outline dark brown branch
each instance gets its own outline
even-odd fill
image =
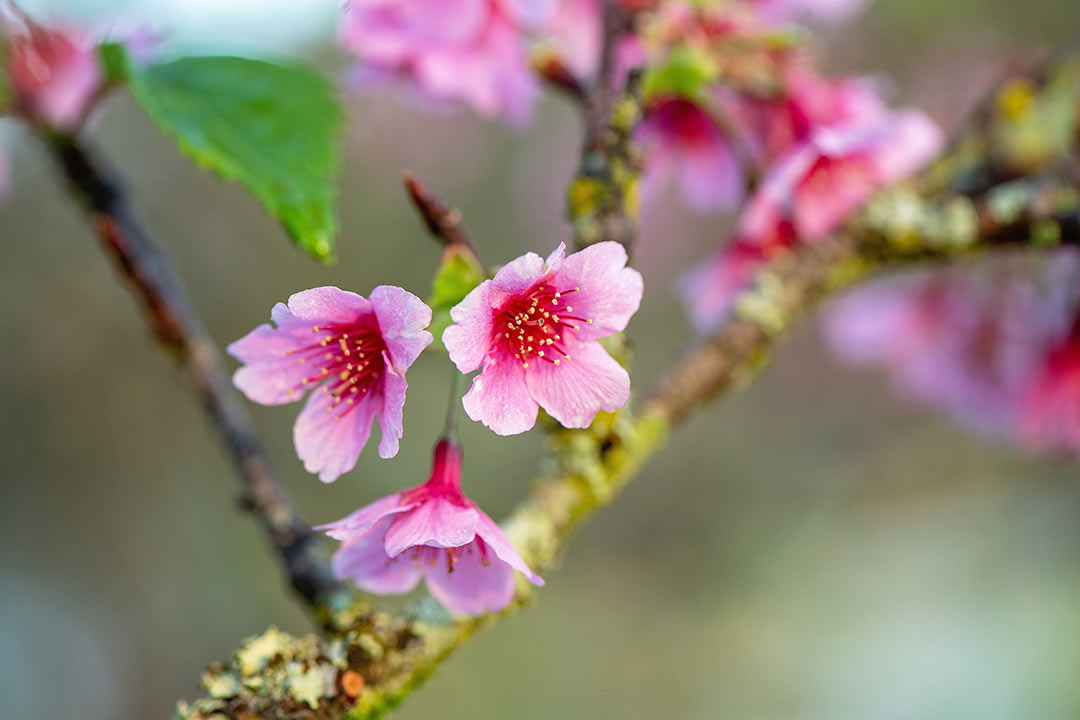
[[[472,250],[471,244],[462,226],[462,215],[460,211],[447,205],[410,172],[404,172],[403,181],[413,203],[432,236],[439,240],[447,246],[460,246]]]
[[[233,461],[242,483],[242,505],[256,516],[281,559],[293,589],[313,608],[319,611],[340,589],[323,557],[317,550],[318,538],[293,509],[246,408],[233,388],[214,341],[210,338],[170,263],[132,216],[120,187],[75,139],[65,136],[50,136],[49,147],[70,188],[90,212],[98,236],[145,311],[146,317],[160,343],[175,356],[194,384],[215,432]]]

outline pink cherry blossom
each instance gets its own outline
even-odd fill
[[[382,498],[337,522],[317,527],[343,543],[333,557],[333,569],[339,578],[352,578],[361,589],[378,594],[408,593],[424,577],[429,592],[451,612],[474,615],[503,610],[514,596],[514,570],[523,574],[533,585],[542,586],[545,582],[528,568],[497,524],[463,493],[460,482],[462,459],[461,447],[445,439],[435,447],[432,475],[425,484]]]
[[[345,46],[358,57],[361,68],[370,74],[389,73],[410,78],[424,95],[436,99],[464,102],[480,113],[489,116],[500,116],[517,123],[527,120],[539,95],[539,86],[529,67],[526,31],[542,22],[550,11],[549,0],[374,0],[349,0],[345,6],[346,15],[341,37]]]
[[[434,337],[425,329],[431,320],[431,310],[420,299],[397,286],[379,286],[372,291],[370,299],[333,287],[321,287],[293,294],[287,305],[279,302],[270,313],[273,324],[263,324],[228,347],[229,353],[245,364],[234,374],[234,383],[253,401],[267,405],[287,404],[312,391],[293,428],[296,451],[309,472],[318,473],[322,482],[330,482],[353,468],[369,437],[373,419],[378,418],[381,434],[379,457],[388,458],[396,455],[403,432],[402,413],[407,387],[405,372]]]
[[[637,130],[635,139],[645,153],[642,189],[644,196],[655,195],[666,182],[673,179],[678,183],[682,196],[691,208],[703,212],[732,209],[743,196],[743,174],[732,148],[731,141],[713,118],[692,102],[681,98],[671,98],[652,104]]]
[[[639,306],[644,286],[639,272],[626,267],[627,255],[621,244],[603,241],[566,257],[563,243],[545,260],[531,251],[507,264],[494,277],[475,288],[450,312],[454,323],[444,332],[443,340],[451,359],[464,374],[482,368],[462,402],[467,414],[502,436],[520,433],[533,427],[540,406],[565,427],[586,428],[600,410],[615,411],[629,400],[629,375],[596,341],[624,329]]]
[[[58,23],[50,27],[42,26],[16,10],[0,13],[5,39],[6,64],[17,113],[32,121],[42,122],[57,130],[72,131],[81,124],[103,87],[104,81],[96,40],[89,32],[70,24]]]
[[[930,120],[917,111],[905,111],[889,116],[879,124],[844,129],[824,127],[815,131],[807,142],[797,146],[776,162],[748,203],[739,221],[733,243],[686,277],[683,294],[694,324],[699,331],[713,330],[727,317],[732,301],[758,270],[776,252],[800,243],[817,241],[833,230],[880,188],[922,167],[944,142],[940,132]]]
[[[995,266],[919,273],[876,282],[851,292],[833,305],[826,317],[826,331],[830,344],[841,359],[854,364],[881,363],[891,372],[899,389],[916,400],[944,411],[965,424],[983,432],[1014,439],[1024,439],[1036,445],[1056,444],[1068,427],[1066,421],[1071,411],[1056,393],[1069,386],[1069,370],[1074,351],[1057,352],[1076,307],[1075,293],[1064,288],[1075,287],[1080,265],[1072,254],[1056,253],[1042,273],[1028,265],[999,264]]]
[[[783,71],[783,90],[774,96],[730,95],[721,98],[726,110],[741,129],[740,140],[747,143],[749,151],[761,165],[771,164],[795,146],[808,140],[817,129],[827,127],[840,129],[871,126],[888,120],[889,110],[881,100],[875,80],[860,77],[824,78],[806,70],[798,64],[792,64]]]

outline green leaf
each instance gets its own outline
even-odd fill
[[[453,246],[444,251],[442,263],[433,280],[432,291],[428,303],[432,310],[432,321],[429,329],[436,339],[433,347],[442,347],[441,334],[452,322],[449,310],[459,303],[468,293],[482,282],[486,277],[482,267],[470,249],[458,246]]]
[[[642,90],[643,96],[647,101],[657,96],[677,96],[692,100],[698,99],[704,92],[706,87],[718,78],[718,70],[715,62],[706,52],[683,45],[675,48],[663,62],[648,69],[643,80]]]
[[[337,228],[334,181],[338,168],[337,136],[343,117],[331,83],[320,73],[308,68],[233,57],[192,57],[130,71],[133,93],[157,127],[176,141],[182,151],[203,168],[209,169],[225,180],[240,182],[282,223],[296,244],[324,262],[332,259]]]

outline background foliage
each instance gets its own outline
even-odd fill
[[[881,376],[846,374],[827,360],[813,331],[807,327],[748,392],[699,416],[618,503],[585,530],[535,609],[469,645],[399,712],[401,718],[677,717],[682,718],[1072,718],[1080,712],[1075,669],[1080,658],[1079,492],[1073,464],[1028,458],[991,445],[892,397]],[[308,627],[283,589],[253,524],[231,512],[229,470],[182,382],[161,358],[74,205],[64,196],[42,150],[7,125],[16,181],[0,215],[0,333],[5,340],[0,386],[0,689],[11,717],[165,718],[208,658],[228,655],[238,638],[275,622],[298,632]],[[429,115],[381,98],[355,102],[347,125],[338,266],[328,269],[303,257],[243,189],[216,181],[188,164],[126,98],[117,98],[98,130],[104,149],[134,180],[135,204],[172,253],[216,339],[227,343],[264,319],[272,303],[301,288],[330,283],[361,290],[392,281],[424,295],[440,258],[400,190],[400,169],[409,167],[465,211],[474,241],[485,257],[503,259],[565,239],[560,193],[577,159],[576,121],[569,108],[550,100],[535,130],[521,136],[465,115]],[[827,38],[832,65],[847,71],[880,70],[898,81],[897,97],[921,102],[949,127],[1003,66],[1074,36],[1080,11],[1057,2],[878,0],[864,18]],[[327,488],[305,474],[290,447],[294,408],[269,409],[256,416],[305,515],[320,522],[427,475],[427,446],[442,420],[416,401],[406,408],[407,450],[389,463],[365,454],[356,472]],[[717,237],[715,223],[685,218],[675,202],[652,209],[640,255],[650,299],[633,323],[642,380],[675,354],[684,332],[681,310],[667,292],[679,268],[704,255]],[[496,517],[508,509],[531,475],[540,436],[498,439],[471,423],[465,427],[467,488]],[[432,354],[409,373],[413,396],[444,396],[446,365]]]

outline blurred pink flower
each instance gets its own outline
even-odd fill
[[[876,84],[872,79],[858,77],[824,78],[795,65],[785,69],[782,90],[774,97],[765,98],[748,95],[725,95],[722,99],[726,110],[743,131],[740,139],[748,144],[748,150],[759,163],[766,165],[772,163],[796,145],[805,141],[820,127],[846,128],[866,126],[884,121],[890,113],[880,98]]]
[[[309,390],[313,390],[294,426],[294,445],[307,470],[328,483],[353,468],[369,437],[373,420],[378,417],[381,433],[379,456],[385,458],[396,456],[402,434],[402,410],[407,393],[406,371],[433,338],[425,329],[431,320],[431,309],[411,293],[395,286],[379,286],[372,291],[370,299],[333,287],[321,287],[293,294],[287,305],[279,302],[272,310],[273,325],[265,323],[228,347],[229,353],[245,364],[234,374],[234,382],[251,400],[268,406],[293,402]]]
[[[909,110],[890,115],[878,124],[841,128],[822,127],[814,131],[806,142],[796,146],[776,162],[748,202],[739,221],[732,244],[685,277],[682,293],[695,327],[700,333],[715,329],[727,316],[735,296],[744,289],[759,267],[779,251],[802,242],[812,242],[826,236],[867,200],[874,191],[921,168],[944,143],[940,131],[924,114]]]
[[[691,208],[703,212],[729,210],[737,205],[744,193],[742,169],[733,152],[731,142],[713,118],[692,102],[681,98],[672,98],[653,104],[647,111],[634,136],[645,155],[641,192],[646,196],[655,196],[666,183],[672,180],[677,181],[682,196]]]
[[[520,557],[497,524],[463,493],[460,482],[462,459],[461,447],[444,439],[435,446],[432,475],[426,483],[383,498],[334,523],[317,527],[343,543],[333,557],[334,572],[340,579],[352,578],[362,590],[380,594],[408,593],[423,577],[431,594],[451,612],[474,615],[503,610],[514,597],[514,570],[522,573],[536,587],[545,584]]]
[[[825,127],[816,130],[805,144],[796,147],[784,157],[780,158],[763,183],[770,190],[766,196],[789,204],[796,233],[801,240],[816,240],[830,232],[867,200],[875,190],[901,179],[923,167],[943,147],[944,139],[939,128],[923,113],[912,109],[895,113],[874,124],[841,128]]]
[[[422,93],[434,99],[461,101],[486,116],[501,116],[517,124],[528,120],[540,88],[529,67],[526,32],[541,23],[550,11],[551,1],[545,0],[347,0],[341,37],[344,45],[359,58],[361,68],[371,74],[387,73],[403,75],[411,79]]]
[[[623,330],[640,304],[643,288],[641,274],[626,267],[627,253],[619,243],[601,242],[566,257],[563,243],[545,260],[531,251],[507,264],[493,278],[482,283],[450,311],[454,323],[442,335],[451,359],[464,374],[483,367],[462,402],[468,415],[501,435],[519,434],[533,427],[540,406],[565,427],[587,428],[599,410],[615,411],[629,400],[629,374],[595,341]]]
[[[825,328],[830,344],[841,359],[856,364],[880,363],[890,370],[901,391],[979,430],[1040,445],[1066,443],[1076,408],[1068,404],[1080,401],[1078,394],[1069,394],[1074,350],[1057,351],[1076,307],[1074,287],[1080,271],[1075,254],[1058,253],[1048,261],[1046,277],[1033,277],[1030,268],[1009,267],[957,269],[920,273],[875,282],[841,297],[827,312]]]
[[[537,35],[542,46],[554,53],[579,81],[584,83],[593,79],[597,71],[600,58],[602,27],[602,0],[557,0],[551,13]],[[618,40],[615,50],[615,70],[613,74],[616,88],[620,90],[629,70],[645,63],[644,50],[639,36],[632,32],[628,32]],[[622,4],[632,9],[632,3],[627,0],[622,0]]]
[[[1080,339],[1074,329],[1064,343],[1054,348],[1048,353],[1044,363],[1035,374],[1023,398],[1021,422],[1021,437],[1029,444],[1038,448],[1051,448],[1075,452],[1080,450]]]
[[[19,11],[0,12],[5,38],[5,61],[14,99],[15,111],[28,120],[42,122],[57,130],[68,131],[76,129],[82,123],[105,83],[96,39],[88,31],[70,24],[58,23],[51,27],[42,26]]]

